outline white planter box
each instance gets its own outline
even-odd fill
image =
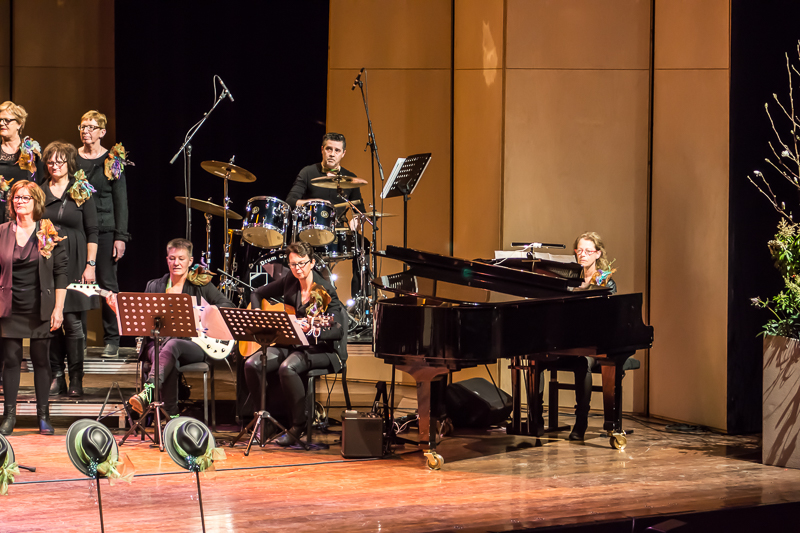
[[[794,468],[800,468],[800,412],[800,340],[766,336],[763,342],[763,380],[762,403],[763,439],[762,460],[763,464]]]

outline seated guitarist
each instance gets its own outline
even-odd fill
[[[194,246],[187,239],[176,238],[167,243],[167,262],[169,273],[160,278],[154,279],[148,282],[145,293],[179,293],[188,294],[198,299],[202,297],[209,304],[221,307],[235,307],[235,305],[223,295],[210,283],[211,277],[200,265],[191,266],[193,262],[192,251]],[[188,339],[167,337],[162,341],[159,357],[159,386],[165,410],[173,418],[178,416],[178,373],[175,369],[177,360],[183,365],[205,361],[205,353],[199,345]],[[139,360],[150,362],[150,370],[142,391],[130,398],[129,403],[133,410],[141,414],[153,400],[155,347],[152,339],[148,339],[140,348]]]
[[[292,433],[299,437],[304,434],[307,421],[305,409],[305,389],[300,375],[312,369],[328,368],[336,372],[340,372],[347,357],[346,344],[346,314],[333,285],[314,270],[313,249],[307,243],[299,242],[287,246],[288,262],[292,276],[285,276],[257,289],[250,295],[253,308],[260,308],[262,300],[270,298],[282,298],[290,313],[294,309],[309,342],[309,346],[270,347],[267,351],[266,369],[267,373],[278,372],[283,392],[287,399],[292,418]],[[245,378],[255,406],[260,405],[260,394],[267,392],[260,390],[261,357],[257,354],[248,358],[245,364]],[[326,327],[315,327],[308,318],[326,297],[330,298],[326,313],[332,315],[332,324]],[[295,438],[288,432],[275,441],[278,445],[287,446],[295,443]]]

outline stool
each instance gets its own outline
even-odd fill
[[[306,393],[306,412],[307,418],[306,441],[310,446],[312,443],[312,433],[315,409],[316,385],[316,378],[322,376],[337,374],[330,368],[324,369],[313,369],[307,372],[308,383]],[[346,362],[340,370],[341,375],[341,379],[347,410],[351,410],[351,403],[346,378]]]
[[[202,362],[192,363],[180,366],[180,362],[176,362],[176,370],[181,373],[203,372],[203,384],[204,388],[203,392],[204,402],[204,421],[208,426],[209,420],[209,379],[210,381],[211,415],[211,430],[216,432],[215,396],[214,377],[213,362]]]

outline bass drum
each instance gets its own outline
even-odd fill
[[[243,261],[237,263],[240,269],[238,277],[256,289],[274,280],[287,275],[292,275],[288,263],[288,253],[285,248],[267,251],[244,245]],[[326,262],[315,252],[312,257],[315,261],[314,269],[325,279],[335,286],[330,268]],[[243,301],[243,308],[249,303],[250,290],[246,288],[246,296]]]
[[[247,204],[245,219],[243,223],[242,236],[245,242],[263,249],[270,249],[280,247],[286,242],[287,232],[290,226],[290,209],[288,204],[274,197],[258,196],[250,199]]]

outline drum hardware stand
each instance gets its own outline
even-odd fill
[[[233,101],[227,88],[222,84],[223,89],[219,96],[214,103],[210,110],[204,114],[202,119],[191,127],[187,132],[184,143],[182,145],[170,161],[172,165],[182,152],[184,156],[184,173],[185,195],[187,199],[186,208],[186,233],[185,238],[191,241],[191,152],[192,148],[190,143],[197,132],[223,99],[230,96]],[[220,77],[214,75],[215,80]]]
[[[370,266],[366,264],[365,241],[363,226],[364,220],[373,226],[373,236],[376,232],[376,227],[374,222],[355,206],[355,204],[345,197],[341,188],[337,188],[337,195],[346,202],[354,212],[354,217],[358,219],[361,227],[361,231],[358,239],[356,239],[357,246],[355,259],[358,263],[360,280],[360,294],[354,295],[354,307],[358,315],[358,320],[356,325],[351,329],[354,331],[360,328],[369,329],[371,332],[372,315],[370,311],[372,310],[372,301],[367,292],[367,273]],[[374,239],[370,246],[374,248]]]
[[[202,255],[207,268],[211,269],[211,256],[210,241],[211,223],[212,215],[208,213],[203,213],[206,220],[206,251]],[[209,202],[211,199],[209,197]]]
[[[260,380],[261,393],[260,408],[254,415],[253,419],[233,440],[229,446],[233,447],[247,432],[251,433],[244,455],[248,457],[252,446],[256,438],[260,447],[264,447],[267,442],[265,424],[268,419],[284,432],[289,434],[307,450],[311,447],[304,441],[287,429],[266,410],[266,381],[267,349],[270,345],[277,343],[292,345],[308,344],[306,339],[298,334],[294,327],[288,314],[284,312],[264,311],[257,309],[223,309],[219,310],[234,339],[246,341],[254,341],[260,345],[262,366]],[[233,325],[245,322],[249,325],[245,327]],[[255,427],[259,425],[259,432]]]
[[[153,400],[147,408],[119,442],[120,447],[133,434],[141,431],[143,441],[147,435],[158,446],[160,451],[164,452],[163,431],[161,424],[163,413],[165,421],[170,418],[163,405],[160,394],[159,371],[162,329],[169,337],[197,337],[197,322],[194,315],[191,295],[182,294],[121,293],[117,297],[118,310],[121,323],[137,321],[143,325],[121,328],[121,334],[128,336],[138,336],[147,334],[148,326],[152,325],[150,332],[154,339],[154,383]],[[145,425],[147,416],[155,413],[154,438],[147,433]]]

